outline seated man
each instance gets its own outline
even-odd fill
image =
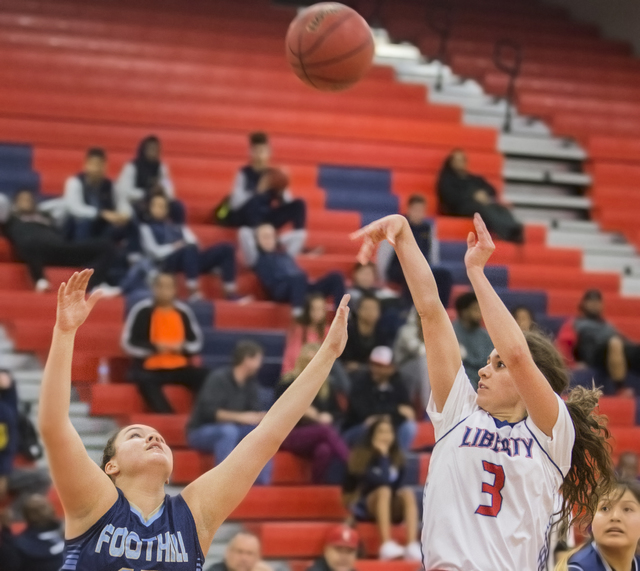
[[[479,370],[487,364],[487,360],[493,348],[493,344],[486,329],[482,325],[482,316],[476,295],[472,292],[462,293],[456,300],[455,305],[457,318],[452,324],[458,341],[465,371],[473,387],[477,391],[479,379]]]
[[[632,394],[633,389],[625,385],[629,371],[640,374],[640,346],[628,340],[609,322],[603,317],[604,305],[601,292],[595,288],[585,292],[579,306],[579,316],[564,323],[558,333],[556,344],[570,366],[580,364],[606,373],[615,385],[615,389],[626,394]]]
[[[261,546],[259,538],[252,533],[245,531],[240,531],[233,536],[227,545],[224,556],[224,560],[209,567],[207,571],[270,571],[273,569],[268,564],[261,560]]]
[[[292,313],[295,318],[299,317],[303,312],[305,300],[309,293],[319,292],[326,297],[331,297],[337,309],[345,290],[344,278],[339,272],[332,272],[315,281],[310,281],[307,275],[298,265],[293,257],[281,248],[278,242],[275,228],[270,224],[262,224],[255,231],[257,250],[244,252],[245,262],[254,270],[259,280],[272,299],[278,302],[290,303],[292,307]]]
[[[399,377],[393,364],[393,351],[387,346],[378,346],[371,352],[368,369],[352,374],[353,384],[348,400],[349,404],[343,427],[343,439],[351,446],[358,444],[364,437],[368,428],[377,420],[386,415],[390,418],[396,430],[398,443],[401,449],[406,452],[411,448],[417,429],[414,410],[411,405],[410,398],[404,383]]]
[[[467,168],[467,159],[465,153],[460,149],[456,149],[447,158],[441,170],[437,184],[440,212],[445,215],[465,217],[472,217],[476,212],[480,214],[488,229],[501,239],[518,243],[522,243],[524,239],[524,229],[522,224],[516,220],[512,212],[500,202],[495,188],[482,177],[470,173]]]
[[[141,244],[144,252],[157,263],[163,272],[172,273],[184,273],[191,300],[202,298],[198,280],[199,276],[220,269],[225,294],[230,298],[236,294],[236,275],[235,252],[233,245],[226,243],[218,244],[205,249],[199,249],[196,237],[188,226],[175,224],[169,217],[169,200],[162,194],[157,194],[150,198],[148,222],[140,225]]]
[[[267,134],[260,132],[249,135],[249,150],[250,162],[239,171],[229,198],[229,206],[230,210],[223,224],[239,227],[243,226],[256,227],[264,223],[268,223],[279,229],[290,222],[295,230],[303,230],[306,226],[306,203],[300,199],[294,199],[288,189],[279,189],[278,196],[274,197],[273,188],[269,188],[268,172],[271,152]]]
[[[218,464],[226,458],[241,440],[259,424],[265,413],[261,411],[256,376],[262,365],[263,357],[263,348],[253,341],[240,341],[234,350],[232,366],[220,368],[209,375],[196,400],[192,414],[187,427],[187,440],[190,447],[213,454]],[[272,463],[270,460],[258,477],[256,483],[264,485],[269,484],[271,477]]]
[[[174,275],[159,273],[153,283],[153,298],[143,300],[134,305],[128,315],[122,335],[122,346],[125,352],[136,359],[130,374],[131,380],[136,383],[149,408],[158,413],[172,413],[173,409],[161,390],[164,384],[182,384],[197,394],[208,372],[205,368],[196,367],[191,364],[191,357],[201,352],[203,341],[203,335],[199,325],[190,307],[176,299],[177,288]]]
[[[8,218],[4,221],[3,232],[11,243],[18,259],[26,264],[37,292],[49,291],[51,286],[44,274],[45,266],[93,267],[94,272],[89,281],[89,288],[99,286],[108,296],[120,294],[120,290],[107,284],[107,272],[115,257],[115,247],[108,239],[90,238],[76,242],[69,242],[54,224],[51,216],[39,208],[32,191],[25,189],[19,191],[15,196],[13,206]]]
[[[161,147],[159,138],[151,134],[140,142],[135,159],[124,165],[116,183],[117,192],[127,198],[140,219],[145,219],[151,197],[157,194],[161,194],[168,198],[170,217],[176,224],[184,224],[186,218],[184,205],[176,199],[174,185],[170,176],[168,167],[161,157]]]
[[[311,566],[307,568],[307,571],[354,571],[360,539],[356,530],[344,524],[340,524],[330,528],[326,537],[322,556],[315,560]]]
[[[440,252],[435,220],[426,217],[427,207],[426,199],[421,195],[416,194],[409,198],[405,215],[418,246],[429,263],[437,285],[440,299],[444,307],[448,307],[450,295],[453,284],[453,278],[451,273],[447,268],[440,266]],[[379,271],[383,280],[403,287],[403,298],[412,304],[410,293],[397,256],[394,250],[388,242],[384,241],[381,245],[378,254]]]
[[[91,148],[87,152],[83,171],[77,175],[69,177],[65,183],[64,196],[68,211],[72,218],[72,237],[74,241],[85,240],[89,238],[108,238],[116,242],[126,241],[130,252],[136,249],[136,231],[135,226],[132,222],[132,209],[125,196],[115,190],[111,180],[106,177],[106,152],[100,148]]]

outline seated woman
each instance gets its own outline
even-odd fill
[[[636,481],[624,481],[620,480],[611,493],[601,498],[591,524],[592,538],[576,549],[565,555],[557,565],[556,571],[638,571],[640,567],[640,559],[635,555],[640,539],[640,484]]]
[[[356,519],[363,521],[374,520],[377,524],[382,542],[379,554],[380,559],[385,560],[401,558],[418,561],[422,559],[420,543],[418,541],[418,513],[414,491],[404,482],[404,470],[405,460],[397,442],[393,425],[389,419],[381,418],[370,426],[364,443],[352,451],[348,463],[348,473],[343,488],[345,502]],[[406,547],[402,546],[391,538],[391,524],[404,522],[406,529]]]
[[[186,217],[184,205],[175,198],[175,190],[167,166],[161,159],[161,146],[158,137],[151,135],[140,141],[135,159],[125,164],[116,183],[117,191],[129,201],[134,208],[140,219],[144,220],[151,197],[159,193],[164,195],[169,201],[169,210],[171,221],[180,224],[184,224]]]
[[[447,158],[440,173],[437,185],[440,213],[448,216],[473,217],[474,213],[479,213],[490,231],[496,234],[500,239],[518,243],[522,243],[524,239],[522,224],[515,219],[511,211],[499,202],[495,188],[483,178],[468,172],[466,155],[462,150],[456,149]]]
[[[312,460],[312,481],[317,484],[325,483],[327,472],[333,462],[338,461],[345,465],[349,455],[349,450],[334,426],[338,421],[342,414],[335,389],[331,387],[330,375],[321,388],[313,402],[300,420],[281,445],[281,449]],[[320,343],[308,343],[303,346],[297,359],[294,369],[289,373],[284,375],[276,387],[276,396],[279,398],[291,384],[302,372],[311,361],[320,348]]]
[[[171,274],[184,273],[191,301],[202,298],[198,279],[200,275],[216,270],[221,273],[225,295],[234,298],[236,291],[236,267],[234,246],[228,243],[221,243],[202,250],[198,247],[197,238],[187,226],[177,224],[171,221],[169,213],[169,201],[163,194],[156,194],[150,200],[148,222],[140,225],[140,232],[143,251],[158,264],[160,271]]]

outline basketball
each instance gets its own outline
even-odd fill
[[[281,192],[285,190],[289,185],[289,179],[286,173],[278,168],[272,167],[267,169],[263,176],[266,178],[265,186],[269,190],[277,192]]]
[[[371,67],[375,49],[372,33],[366,21],[354,10],[342,4],[333,2],[323,2],[311,6],[300,12],[290,25],[286,38],[286,51],[288,60],[295,74],[306,84],[316,89],[324,91],[337,91],[346,89],[361,79]]]

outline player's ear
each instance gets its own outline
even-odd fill
[[[113,457],[105,466],[104,470],[107,475],[112,479],[119,475],[120,471],[116,461]]]

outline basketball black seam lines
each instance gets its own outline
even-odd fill
[[[324,32],[304,53],[300,52],[298,57],[309,56],[320,47],[327,37],[328,37],[339,27],[345,22],[353,17],[358,15],[356,11],[352,11],[347,13],[346,17],[343,18],[334,23],[328,28]]]
[[[300,64],[301,69],[310,85],[317,88],[317,86],[311,79],[307,72],[301,56],[301,49],[302,35],[303,31],[301,28],[298,35],[298,50],[299,50],[297,54],[291,50],[294,56],[296,57]]]
[[[306,64],[305,69],[305,75],[307,69],[312,70],[310,69],[321,67],[326,65],[338,63],[353,56],[362,51],[370,45],[373,41],[372,36],[365,41],[365,42],[348,52],[336,57],[321,61],[314,62],[309,64]],[[298,60],[302,63],[301,57],[298,57]]]

